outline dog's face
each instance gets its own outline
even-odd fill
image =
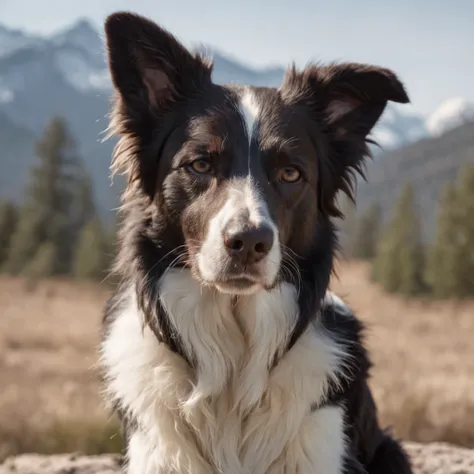
[[[163,204],[166,209],[179,213],[181,229],[189,257],[189,263],[195,275],[205,283],[213,285],[223,292],[250,292],[273,286],[281,273],[282,255],[288,247],[302,252],[306,243],[311,240],[310,234],[315,218],[316,196],[317,165],[312,147],[299,119],[284,102],[277,91],[248,88],[226,88],[209,85],[209,93],[204,93],[188,119],[187,112],[183,112],[183,124],[176,142],[170,137],[169,152],[165,149],[158,167],[158,174],[163,177],[159,187],[163,195]],[[291,232],[298,226],[299,232]],[[300,218],[306,214],[306,221]]]
[[[335,202],[337,191],[351,192],[351,175],[360,169],[366,151],[366,137],[380,116],[388,100],[407,102],[408,98],[401,84],[391,71],[366,65],[346,64],[318,67],[312,66],[301,72],[290,69],[280,89],[220,86],[211,81],[211,66],[190,53],[169,34],[153,23],[135,15],[120,13],[110,16],[106,24],[110,69],[118,97],[114,118],[116,128],[123,137],[116,156],[116,166],[124,168],[129,176],[129,187],[148,201],[153,210],[151,219],[157,220],[186,255],[186,263],[202,283],[232,294],[252,293],[263,288],[269,289],[288,273],[294,257],[303,258],[312,252],[321,220],[338,214]]]

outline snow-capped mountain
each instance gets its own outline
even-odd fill
[[[384,149],[395,149],[407,144],[412,143],[424,138],[439,136],[468,122],[474,121],[474,104],[461,97],[454,97],[443,102],[430,114],[426,118],[411,112],[406,112],[406,106],[393,105],[389,105],[374,131],[375,138],[382,145]]]
[[[52,43],[58,46],[71,45],[81,48],[93,56],[99,53],[101,54],[103,49],[103,43],[98,33],[89,21],[85,19],[80,19],[68,28],[60,31],[51,37]]]
[[[85,20],[80,20],[69,28],[56,34],[50,38],[42,38],[35,36],[30,36],[18,30],[10,30],[0,25],[0,102],[12,101],[15,94],[28,87],[24,77],[38,71],[45,68],[37,62],[46,61],[47,67],[51,66],[53,71],[59,72],[62,77],[74,87],[79,90],[110,90],[110,81],[107,74],[102,41],[96,30]]]
[[[41,37],[0,25],[0,113],[5,121],[12,121],[7,129],[18,130],[28,130],[36,137],[41,133],[47,121],[54,115],[59,114],[67,119],[80,147],[80,151],[97,185],[98,199],[107,210],[115,205],[116,197],[106,185],[112,143],[101,143],[101,133],[107,127],[106,115],[108,111],[111,83],[107,70],[102,37],[88,21],[81,19],[69,27],[49,37]],[[474,107],[460,98],[442,105],[428,120],[405,107],[389,105],[374,132],[374,137],[384,150],[396,148],[430,135],[439,133],[470,117],[474,119]],[[278,86],[281,82],[285,68],[276,67],[260,69],[253,69],[212,48],[206,47],[206,51],[211,51],[214,58],[214,80],[219,83],[243,83],[257,85]],[[33,152],[20,156],[0,142],[1,154],[14,153],[19,164],[33,161]],[[23,182],[12,188],[21,192]],[[0,178],[0,195],[3,190]]]
[[[37,36],[27,34],[20,30],[8,28],[0,24],[0,58],[4,57],[20,49],[43,43],[47,40]]]
[[[389,104],[383,114],[379,122],[374,129],[373,136],[383,150],[388,150],[397,148],[429,136],[429,133],[426,127],[425,120],[411,110],[407,111],[407,106]]]
[[[454,98],[444,102],[430,115],[426,121],[427,128],[431,135],[438,136],[445,132],[463,124],[474,120],[474,104],[470,103],[466,100],[460,97]]]
[[[38,77],[45,77],[45,68],[49,77],[55,73],[79,93],[94,94],[109,94],[111,86],[106,66],[102,38],[90,22],[84,19],[80,19],[74,24],[50,37],[43,37],[28,34],[20,30],[11,29],[0,25],[0,104],[12,103],[18,95],[31,88]],[[461,98],[455,98],[444,103],[429,117],[425,118],[400,106],[389,105],[374,132],[374,137],[383,149],[392,149],[431,135],[436,135],[465,121],[474,119],[474,106]],[[215,59],[214,79],[220,83],[229,83],[238,82],[257,85],[279,86],[284,70],[278,67],[255,70],[244,65],[211,47],[201,46],[197,48],[212,53]],[[54,99],[54,93],[48,97]]]
[[[70,28],[60,32],[51,38],[51,43],[55,50],[55,65],[61,72],[71,85],[79,90],[90,91],[110,91],[111,85],[105,61],[103,42],[97,32],[87,20],[79,20]]]

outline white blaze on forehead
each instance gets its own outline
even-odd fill
[[[249,143],[251,142],[254,132],[255,134],[256,127],[260,113],[260,106],[257,101],[254,92],[249,88],[245,88],[241,96],[239,104],[239,109],[244,123]]]

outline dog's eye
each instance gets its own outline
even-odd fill
[[[189,165],[190,170],[195,173],[198,174],[207,174],[211,173],[213,169],[211,164],[208,160],[202,159],[199,159],[192,161]]]
[[[288,166],[283,168],[279,170],[278,177],[279,180],[286,183],[294,183],[298,182],[301,178],[301,174],[299,170],[295,167],[291,166]]]

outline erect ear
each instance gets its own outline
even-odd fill
[[[328,149],[324,156],[318,156],[320,173],[319,182],[320,200],[319,205],[322,211],[333,216],[341,216],[335,198],[338,191],[344,192],[354,200],[355,173],[363,174],[364,158],[370,155],[367,144],[368,136],[384,110],[388,101],[403,103],[409,103],[408,96],[401,82],[391,70],[370,65],[353,63],[341,63],[325,66],[311,65],[299,73],[293,66],[287,73],[280,91],[285,101],[304,106],[309,112],[311,120],[318,123],[319,127],[328,139]]]
[[[139,149],[147,146],[142,141],[152,135],[151,130],[159,130],[163,128],[164,123],[161,119],[166,112],[172,109],[174,105],[194,96],[198,90],[211,82],[212,64],[207,64],[197,55],[193,55],[168,32],[150,20],[131,13],[119,12],[109,16],[105,23],[105,30],[109,67],[114,87],[117,93],[111,121],[111,132],[122,137],[115,153],[112,167],[128,174],[129,181],[137,181],[146,174],[148,182],[153,183],[156,176],[151,166],[156,165],[157,157],[147,163],[138,159]],[[151,194],[154,190],[142,183],[146,193]]]
[[[167,101],[181,95],[192,92],[193,88],[198,87],[202,82],[210,81],[211,68],[202,61],[198,56],[194,56],[168,32],[150,20],[134,14],[123,12],[118,12],[109,16],[105,23],[105,32],[107,44],[109,67],[114,85],[127,105],[131,107],[148,107],[152,109],[158,109],[165,105]]]

